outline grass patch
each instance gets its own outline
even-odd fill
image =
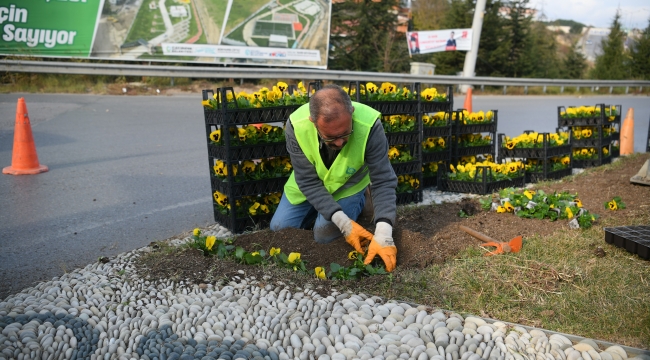
[[[124,42],[127,43],[141,39],[150,40],[165,32],[165,28],[160,9],[149,9],[148,3],[143,3],[140,7],[129,33]],[[156,24],[152,25],[155,20]]]
[[[381,283],[356,286],[352,289],[386,297],[438,307],[464,314],[472,314],[621,344],[641,348],[650,348],[650,263],[624,250],[604,243],[604,227],[650,224],[650,213],[642,208],[623,217],[605,217],[588,230],[558,231],[548,236],[532,236],[525,239],[521,253],[491,257],[482,256],[485,252],[476,247],[467,248],[454,260],[419,271],[396,271],[390,278],[385,276]],[[602,174],[622,171],[627,163],[647,154],[635,154],[614,163],[587,170],[580,174],[562,179],[562,183],[570,183],[588,177],[598,178]],[[596,249],[600,246],[607,252],[604,257],[597,256]],[[540,188],[555,183],[549,181],[536,184]],[[397,212],[408,212],[411,208],[404,207]]]

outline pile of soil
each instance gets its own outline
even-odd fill
[[[478,246],[480,242],[459,229],[460,224],[483,233],[499,241],[507,241],[522,234],[526,248],[526,239],[535,236],[545,236],[561,229],[569,230],[567,220],[554,221],[520,218],[511,214],[499,214],[482,210],[476,200],[467,198],[458,203],[403,208],[399,209],[394,232],[394,239],[398,250],[397,271],[410,268],[424,268],[433,264],[441,264],[456,257],[461,251],[471,246]],[[629,178],[634,175],[649,156],[641,155],[608,169],[600,168],[570,179],[538,187],[546,192],[567,191],[578,194],[584,206],[592,212],[601,215],[601,219],[612,217],[624,218],[650,211],[650,187],[629,184]],[[349,267],[348,253],[353,249],[341,238],[329,244],[318,244],[313,239],[313,232],[308,230],[287,229],[277,232],[266,230],[240,235],[234,240],[234,244],[250,251],[262,249],[267,251],[272,247],[279,247],[283,253],[298,252],[311,270],[318,265],[329,269],[330,262]],[[235,276],[240,269],[248,276],[262,276],[273,270],[268,267],[250,266],[203,256],[199,251],[189,250],[180,254],[172,253],[143,259],[138,267],[152,278],[186,279],[196,283],[211,282],[216,278]],[[620,196],[627,205],[627,209],[616,211],[605,210],[602,204],[615,196]],[[372,232],[373,225],[365,221],[360,222]],[[461,209],[471,217],[467,218],[458,216]]]

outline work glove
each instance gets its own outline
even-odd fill
[[[392,272],[396,266],[396,260],[397,250],[392,237],[392,226],[385,222],[380,221],[376,225],[375,233],[371,241],[368,249],[368,253],[364,262],[367,265],[371,263],[376,255],[379,255],[384,262],[387,271]]]
[[[357,223],[349,218],[343,211],[338,211],[332,215],[332,221],[339,229],[344,236],[347,243],[351,245],[358,253],[363,253],[363,247],[369,243],[373,236],[372,234]]]

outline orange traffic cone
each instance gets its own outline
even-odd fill
[[[470,86],[467,91],[465,100],[464,105],[464,109],[466,109],[470,114],[472,111],[472,89]]]
[[[633,108],[629,108],[625,119],[623,123],[621,128],[620,141],[620,155],[630,155],[634,153],[634,112]]]
[[[36,174],[48,171],[48,167],[44,165],[39,164],[36,148],[34,142],[27,110],[24,98],[18,98],[16,115],[14,141],[12,159],[12,165],[3,169],[3,174],[20,175],[25,175]]]

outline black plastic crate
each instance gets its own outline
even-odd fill
[[[411,131],[409,132],[389,132],[385,133],[386,137],[388,141],[390,146],[405,144],[417,144],[421,142],[420,137],[420,131]]]
[[[419,113],[419,105],[417,100],[410,101],[362,101],[362,103],[378,111],[383,115],[408,114],[414,114]]]
[[[492,122],[488,123],[474,124],[463,124],[462,113],[462,109],[458,109],[458,114],[453,126],[453,134],[459,135],[477,133],[481,133],[488,132],[496,134],[498,122],[498,110],[491,110],[494,114],[494,118]]]
[[[449,126],[444,126],[432,127],[434,126],[426,127],[428,126],[423,126],[423,137],[438,137],[449,136],[451,133],[452,125],[447,125]]]
[[[449,150],[445,149],[446,150],[436,152],[432,152],[428,153],[423,151],[422,154],[422,162],[425,163],[440,161],[450,161],[451,159],[451,154]]]
[[[650,260],[650,226],[621,226],[623,227],[604,228],[606,242],[625,249],[629,252],[637,255],[646,260]]]
[[[448,86],[446,90],[446,101],[440,102],[421,101],[421,110],[423,113],[427,113],[443,111],[451,111],[453,107],[453,94],[452,87]]]
[[[229,151],[231,161],[237,161],[253,159],[259,159],[271,157],[289,156],[285,142],[280,143],[266,144],[249,145],[230,147]],[[226,146],[208,144],[208,152],[209,156],[222,160],[227,159],[227,150]]]
[[[452,152],[452,157],[456,157],[469,156],[475,155],[490,154],[494,155],[495,151],[494,144],[478,146],[467,147],[463,147],[455,146]]]
[[[604,125],[613,123],[620,122],[621,105],[615,105],[618,115],[616,115],[614,120],[610,122],[605,114],[605,104],[596,104],[595,106],[600,108],[600,115],[595,116],[591,117],[577,118],[562,118],[561,113],[566,111],[567,107],[563,106],[558,106],[557,117],[558,115],[558,126],[561,127],[588,126]]]
[[[233,221],[232,215],[225,215],[220,212],[217,204],[213,204],[214,216],[215,222],[216,222],[227,228],[234,233],[240,233],[247,231],[268,227],[273,216],[272,214],[266,214],[257,216],[253,216],[237,218]]]
[[[401,193],[397,193],[396,196],[397,196],[396,203],[397,205],[401,205],[413,203],[418,203],[422,202],[423,198],[423,194],[422,189],[420,189],[409,193],[407,192]]]
[[[543,140],[543,145],[539,148],[519,148],[507,149],[505,146],[505,134],[498,134],[498,153],[499,159],[510,158],[539,159],[547,159],[552,157],[571,154],[571,151],[573,144],[568,142],[564,145],[552,147],[548,145],[550,133],[541,133]]]
[[[607,157],[600,159],[592,159],[582,160],[572,159],[572,167],[575,168],[588,168],[595,167],[611,163],[612,157],[613,156],[607,156]]]
[[[429,188],[437,186],[437,180],[438,180],[437,176],[430,176],[428,177],[423,177],[422,186],[424,188]]]
[[[421,172],[422,163],[419,159],[407,162],[399,163],[393,163],[391,164],[396,175],[401,175],[406,174],[417,173]]]
[[[521,176],[511,179],[495,181],[488,181],[488,176],[491,171],[490,167],[477,167],[477,174],[479,169],[483,169],[482,173],[476,176],[474,181],[469,181],[449,180],[446,169],[439,168],[437,184],[438,190],[463,193],[472,193],[482,195],[490,194],[504,188],[513,187],[521,187],[525,186],[525,175],[523,171],[521,171]]]
[[[289,115],[301,106],[299,105],[291,105],[287,106],[241,109],[237,108],[219,109],[204,109],[205,123],[211,125],[245,125],[257,123],[283,122],[289,119]]]
[[[549,171],[545,173],[543,172],[526,172],[526,183],[534,183],[545,180],[551,180],[560,179],[564,177],[572,175],[572,168],[570,165],[566,168],[554,171]]]
[[[646,143],[647,147],[646,145],[646,152],[650,152],[650,124],[648,127],[648,131]]]
[[[213,175],[211,177],[212,192],[218,191],[224,194],[229,194],[234,197],[249,196],[260,194],[279,192],[283,192],[285,183],[286,183],[289,177],[288,176],[284,177],[270,178],[261,180],[234,182],[231,188],[228,183],[228,182]]]
[[[572,137],[571,141],[571,145],[573,148],[592,147],[601,147],[607,145],[613,141],[620,140],[620,133],[614,133],[607,136],[601,138],[603,139],[599,139],[599,137],[587,139],[576,139]]]

